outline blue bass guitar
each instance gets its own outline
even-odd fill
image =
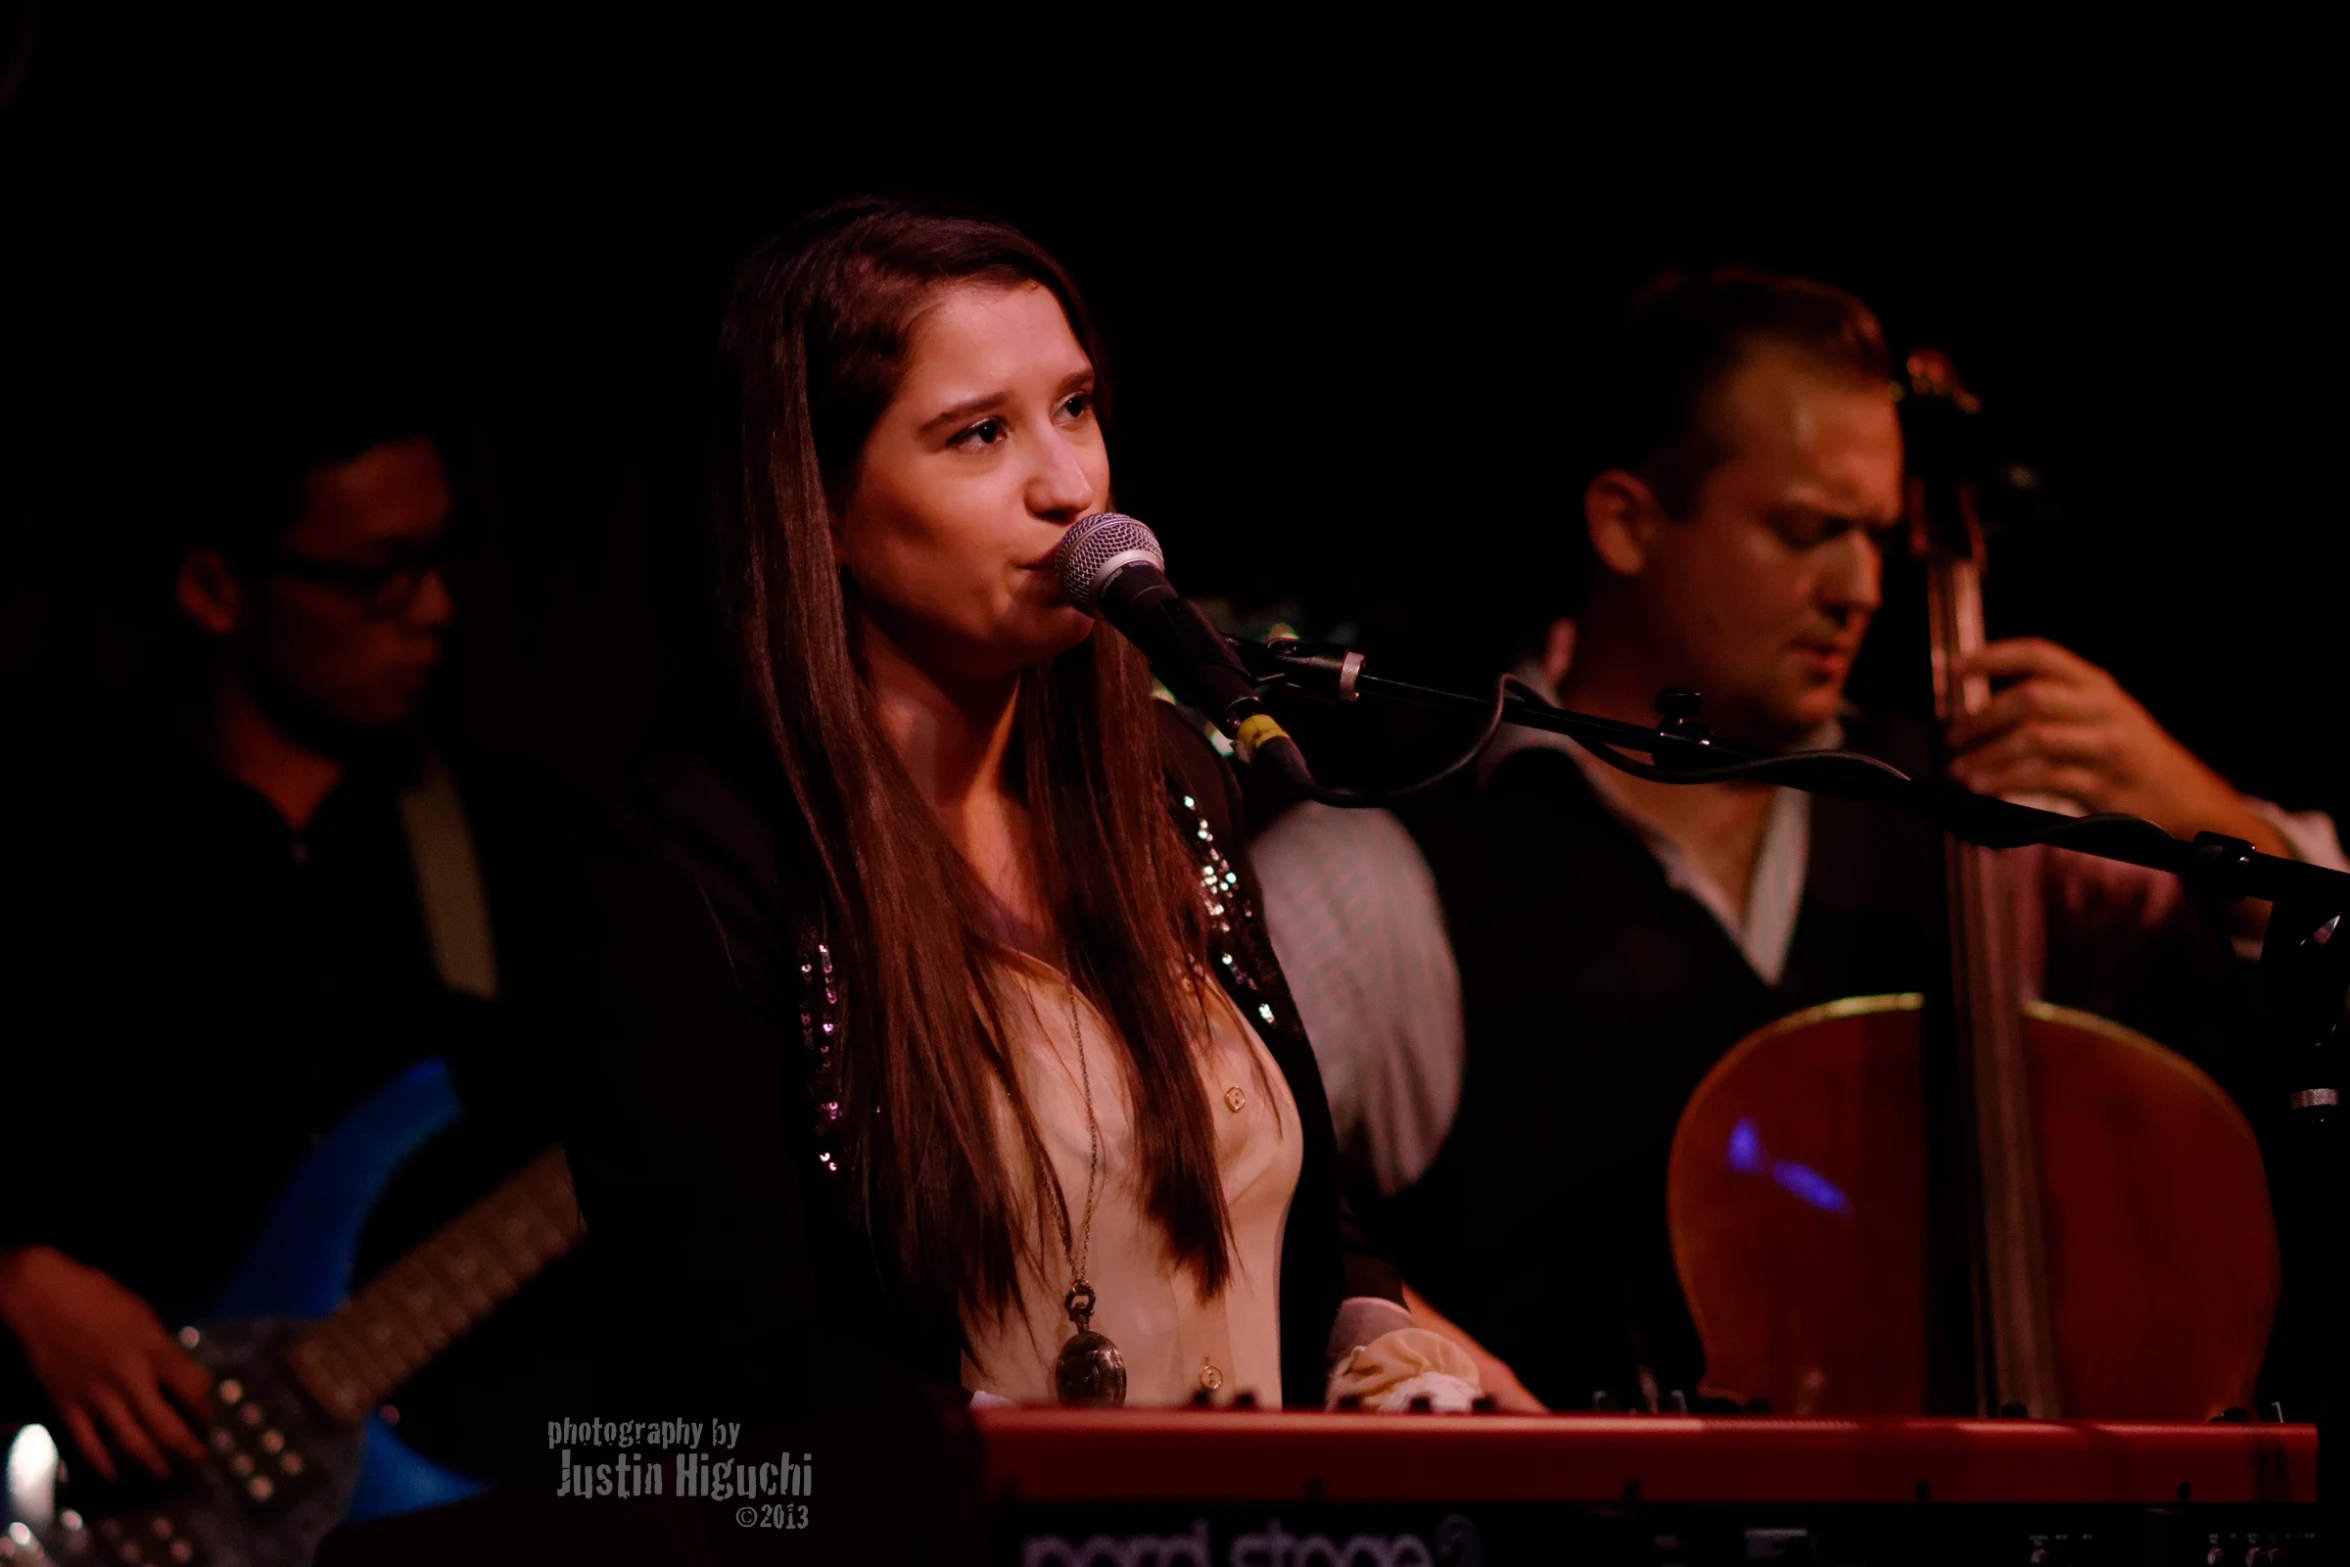
[[[336,1523],[454,1501],[480,1487],[409,1449],[375,1413],[387,1396],[577,1241],[584,1234],[561,1150],[551,1146],[503,1185],[352,1294],[352,1270],[367,1217],[401,1165],[455,1119],[459,1106],[443,1062],[416,1065],[360,1106],[315,1149],[281,1196],[209,1321],[182,1331],[182,1342],[215,1376],[206,1462],[165,1489],[130,1502],[111,1492],[87,1497],[62,1464],[47,1476],[12,1452],[9,1467],[12,1539],[0,1540],[0,1558],[145,1567],[302,1567]]]

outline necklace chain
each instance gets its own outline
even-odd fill
[[[1059,1206],[1065,1248],[1069,1248],[1073,1282],[1062,1303],[1075,1332],[1063,1345],[1055,1363],[1054,1378],[1060,1402],[1069,1405],[1115,1407],[1124,1403],[1128,1375],[1115,1344],[1090,1327],[1097,1297],[1086,1277],[1100,1168],[1101,1134],[1094,1104],[1077,987],[1073,967],[1063,976],[1068,990],[1071,1028],[1079,1059],[1080,1080],[1085,1097],[1090,1144],[1082,1238],[1071,1248],[1065,1192]]]
[[[1065,1249],[1069,1251],[1073,1274],[1073,1292],[1092,1293],[1086,1275],[1090,1254],[1090,1235],[1095,1211],[1100,1150],[1100,1133],[1090,1087],[1090,1074],[1081,1021],[1080,1005],[1073,974],[1065,974],[1072,1032],[1079,1059],[1081,1082],[1087,1110],[1090,1147],[1082,1239],[1072,1247],[1065,1209],[1062,1222]]]

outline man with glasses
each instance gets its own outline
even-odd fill
[[[362,1250],[361,1273],[383,1263],[547,1141],[518,1018],[555,997],[539,994],[558,851],[544,832],[556,797],[505,768],[453,766],[425,737],[419,713],[457,608],[441,566],[453,505],[450,477],[413,396],[385,385],[304,386],[304,406],[273,411],[267,429],[175,497],[186,509],[169,590],[186,638],[187,720],[171,744],[138,746],[63,794],[38,873],[10,896],[41,914],[29,939],[1,960],[24,1015],[61,1020],[10,1064],[18,1130],[0,1185],[0,1426],[28,1415],[53,1425],[61,1450],[109,1477],[200,1458],[209,1380],[170,1331],[202,1314],[247,1251],[284,1184],[320,1138],[380,1086],[425,1057],[448,1057],[470,1130],[414,1160]],[[513,1380],[514,1370],[484,1329],[423,1375],[445,1387]],[[505,1431],[437,1454],[482,1468]],[[544,1311],[551,1274],[508,1310]],[[439,1404],[421,1378],[412,1417]]]
[[[448,478],[435,442],[422,434],[388,439],[310,468],[295,481],[292,525],[276,538],[242,537],[224,530],[191,543],[180,561],[173,592],[182,615],[214,643],[208,748],[216,765],[270,803],[298,841],[335,788],[352,777],[352,751],[414,716],[455,609],[439,564],[453,504]]]

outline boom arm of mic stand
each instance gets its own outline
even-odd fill
[[[1720,741],[1684,717],[1648,727],[1551,706],[1514,693],[1503,702],[1503,722],[1568,736],[1608,764],[1667,782],[1702,783],[1743,776],[1821,794],[1880,803],[1925,814],[1962,839],[1993,848],[2043,843],[2177,875],[2213,895],[2301,906],[2325,904],[2336,914],[2350,915],[2350,873],[2256,852],[2244,841],[2206,833],[2186,842],[2139,818],[2112,815],[2077,818],[1975,794],[1953,785],[1916,780],[1878,759],[1844,751],[1770,753]],[[1493,698],[1419,685],[1368,673],[1357,654],[1342,662],[1329,649],[1301,642],[1231,640],[1259,680],[1260,695],[1287,691],[1318,699],[1368,700],[1476,715],[1490,714]],[[1620,752],[1648,754],[1655,767],[1628,766]]]

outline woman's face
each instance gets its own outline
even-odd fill
[[[1054,294],[1042,286],[965,283],[941,290],[913,334],[905,377],[863,446],[851,498],[836,527],[835,553],[857,583],[863,612],[893,643],[943,685],[958,686],[1001,677],[1082,643],[1094,622],[1062,597],[1053,567],[1053,554],[1070,523],[1109,504],[1109,465],[1093,405],[1094,371]]]

